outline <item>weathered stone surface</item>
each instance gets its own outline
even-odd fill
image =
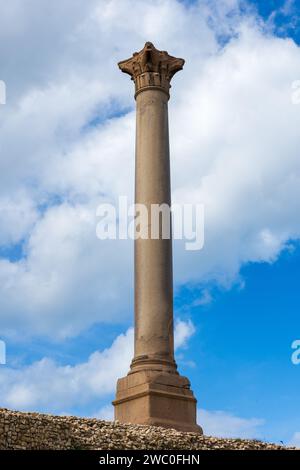
[[[170,84],[172,78],[177,72],[183,68],[185,61],[182,59],[171,56],[165,51],[158,51],[151,42],[147,42],[144,47],[140,52],[135,52],[131,58],[123,61],[119,62],[119,68],[125,73],[130,75],[135,84],[136,96],[141,91],[149,87],[154,89],[158,88],[169,94]]]
[[[187,378],[179,376],[174,356],[173,299],[173,271],[172,260],[170,159],[168,117],[168,106],[170,83],[174,75],[183,68],[184,60],[171,56],[165,51],[159,51],[148,41],[142,50],[129,59],[119,63],[120,70],[130,75],[135,84],[136,114],[136,134],[135,201],[138,214],[140,207],[146,208],[149,217],[143,231],[143,237],[138,237],[135,242],[135,334],[134,355],[128,375],[118,380],[116,398],[113,403],[115,407],[115,419],[123,423],[130,423],[161,426],[182,431],[203,433],[201,427],[196,424],[196,401]],[[163,232],[162,224],[157,224],[151,210],[155,207],[167,207],[166,223],[168,235]],[[157,228],[157,237],[153,236],[153,228]]]
[[[49,450],[136,450],[140,449],[147,450],[270,450],[284,450],[284,447],[253,440],[227,439],[221,439],[203,436],[196,433],[183,433],[170,429],[166,429],[154,426],[146,426],[102,421],[95,419],[85,419],[73,417],[62,417],[32,413],[22,413],[1,409],[0,414],[0,450]],[[8,431],[2,431],[8,425]]]

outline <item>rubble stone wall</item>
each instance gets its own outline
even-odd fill
[[[222,449],[245,450],[259,450],[284,449],[281,447],[253,440],[223,439],[205,437],[192,433],[184,433],[173,430],[147,426],[115,423],[93,419],[87,419],[72,417],[62,417],[33,413],[23,413],[0,409],[0,450],[37,450],[41,449],[62,450],[83,450],[87,449],[102,450],[124,449],[165,450],[213,450]]]

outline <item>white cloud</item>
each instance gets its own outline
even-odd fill
[[[93,208],[82,205],[74,206],[64,204],[49,209],[33,230],[26,249],[27,258],[17,263],[10,263],[5,260],[0,260],[0,303],[2,330],[16,322],[17,315],[21,314],[18,323],[18,328],[23,328],[31,334],[30,328],[34,328],[35,333],[46,334],[52,331],[57,338],[76,334],[83,329],[97,321],[115,322],[121,314],[124,319],[127,312],[120,307],[122,298],[127,308],[131,301],[131,278],[128,274],[128,267],[131,255],[131,245],[127,242],[100,242],[95,235],[96,221]]]
[[[185,69],[174,80],[170,105],[171,142],[174,201],[200,202],[206,204],[206,247],[199,253],[185,252],[179,242],[175,244],[175,280],[177,286],[187,282],[201,284],[216,282],[228,287],[238,279],[240,268],[246,262],[274,262],[290,240],[299,238],[300,172],[298,153],[299,141],[300,107],[291,103],[291,83],[300,77],[300,49],[293,42],[266,34],[256,16],[241,15],[237,1],[200,2],[192,9],[172,0],[90,0],[62,0],[58,8],[45,1],[32,0],[30,10],[19,0],[12,0],[3,5],[0,21],[0,47],[1,71],[8,87],[7,105],[1,108],[0,209],[0,243],[5,244],[26,240],[26,257],[17,262],[0,259],[0,325],[2,334],[17,334],[25,326],[28,333],[63,337],[77,334],[97,322],[124,320],[132,310],[132,246],[126,242],[99,243],[95,235],[95,209],[102,200],[114,200],[121,194],[133,195],[134,161],[134,112],[118,117],[118,112],[134,105],[132,83],[118,71],[116,63],[141,47],[149,38],[159,47],[187,59]],[[236,36],[221,50],[215,36],[234,32]],[[23,55],[42,42],[44,54]],[[45,31],[42,25],[45,6],[50,17]],[[99,116],[106,121],[95,126],[87,125]],[[124,13],[129,11],[130,22],[124,21]],[[207,26],[210,18],[215,18],[212,27]],[[223,30],[214,31],[220,24]]]
[[[22,409],[36,409],[58,413],[74,406],[81,406],[106,396],[114,391],[117,378],[127,373],[133,352],[133,330],[129,329],[127,333],[118,336],[111,346],[103,351],[97,351],[90,355],[87,361],[73,366],[60,366],[50,359],[45,358],[28,366],[19,369],[3,368],[0,372],[1,406]]]
[[[38,213],[31,198],[27,195],[23,193],[19,193],[12,196],[0,197],[0,245],[5,246],[9,246],[18,243],[32,231],[34,224],[38,219]]]
[[[181,320],[177,320],[175,324],[174,341],[175,349],[177,349],[186,346],[188,341],[190,338],[195,332],[195,328],[190,319],[186,322]]]
[[[241,418],[225,411],[211,411],[200,409],[198,412],[198,422],[203,429],[205,435],[209,436],[229,438],[252,439],[261,439],[261,428],[265,423],[264,419],[250,418]],[[113,421],[114,417],[114,411],[112,406],[108,404],[101,408],[98,413],[93,414],[93,417],[109,421]],[[298,433],[296,433],[290,445],[296,446],[300,444]]]
[[[68,365],[62,366],[47,358],[42,359],[27,366],[16,368],[5,367],[0,370],[0,406],[25,410],[31,410],[55,413],[59,415],[69,415],[73,408],[85,410],[88,405],[94,407],[97,402],[106,398],[114,393],[117,379],[127,374],[133,354],[133,329],[131,328],[124,334],[119,335],[108,349],[92,353],[86,361],[73,366]],[[222,437],[257,438],[261,437],[260,428],[264,424],[263,420],[254,418],[248,419],[238,417],[223,411],[209,411],[201,409],[198,412],[198,421],[203,428],[206,435]],[[195,330],[194,326],[191,321],[177,320],[175,327],[175,349],[185,346]],[[113,408],[111,404],[105,404],[99,411],[92,414],[93,417],[110,421],[114,419]],[[293,437],[293,445],[297,445],[298,433]]]
[[[211,411],[200,409],[197,414],[197,420],[203,429],[206,436],[210,436],[228,438],[255,439],[261,439],[261,428],[265,423],[263,419],[251,418],[247,419],[238,417],[223,411]],[[101,408],[98,413],[93,414],[93,417],[100,419],[111,421],[114,419],[114,414],[113,407],[108,404]],[[296,433],[290,445],[295,446],[300,445],[300,436]]]
[[[202,409],[199,409],[197,413],[197,420],[203,429],[206,436],[210,436],[228,438],[255,439],[262,439],[262,427],[265,423],[264,419],[250,418],[242,418],[224,411],[210,411]],[[103,407],[97,413],[93,414],[93,417],[110,421],[112,421],[114,416],[113,408],[109,403]],[[300,446],[300,433],[295,433],[294,437],[290,444],[292,446]]]
[[[203,251],[193,255],[193,261],[183,252],[178,262],[177,279],[183,282],[192,279],[217,279],[226,285],[231,283],[236,277],[242,264],[248,262],[274,262],[290,238],[299,238],[299,219],[291,214],[298,212],[299,164],[296,150],[298,138],[296,130],[300,119],[299,107],[291,105],[291,85],[293,78],[300,74],[299,49],[293,42],[264,36],[259,30],[242,28],[240,37],[229,44],[223,53],[208,62],[202,74],[180,105],[182,112],[176,113],[173,126],[178,129],[181,122],[180,138],[175,139],[173,152],[176,162],[174,199],[205,202],[206,221],[205,246]]]
[[[6,367],[0,370],[0,406],[25,410],[38,410],[58,413],[69,413],[71,408],[90,404],[97,400],[115,392],[117,379],[127,374],[133,357],[133,345],[134,337],[132,327],[124,334],[119,335],[114,341],[111,346],[103,351],[93,352],[86,361],[73,366],[67,365],[62,366],[48,358],[44,358],[27,366],[16,368]],[[184,322],[179,320],[175,327],[176,349],[186,344],[188,339],[194,331],[194,327],[191,321]],[[98,417],[109,419],[109,407],[99,410]]]
[[[204,306],[209,304],[213,301],[213,297],[211,293],[208,289],[204,289],[201,294],[199,298],[198,298],[193,302],[193,306]]]
[[[288,445],[292,447],[296,447],[300,449],[300,432],[295,432],[291,440]]]
[[[114,420],[114,409],[112,405],[108,404],[101,408],[98,413],[93,414],[92,418],[96,418],[101,420],[112,421]]]
[[[201,409],[198,412],[198,422],[203,428],[205,435],[211,436],[233,438],[247,438],[252,439],[261,437],[260,427],[264,425],[264,420],[255,418],[245,419],[247,418],[241,418],[227,412],[221,411],[209,411]]]

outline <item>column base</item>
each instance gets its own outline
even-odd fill
[[[127,423],[160,426],[186,432],[194,432],[202,435],[202,428],[196,424],[196,400],[190,388],[190,383],[188,379],[177,374],[161,373],[154,371],[140,370],[136,372],[133,371],[127,376],[118,380],[116,398],[113,404],[115,408],[115,419],[122,423]]]

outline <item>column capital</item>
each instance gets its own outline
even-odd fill
[[[165,51],[158,51],[151,42],[146,42],[144,48],[139,52],[135,52],[131,58],[120,62],[118,65],[122,72],[129,74],[135,83],[135,96],[146,89],[160,89],[169,95],[170,84],[171,80],[175,73],[183,69],[185,61],[182,59],[171,56]]]

